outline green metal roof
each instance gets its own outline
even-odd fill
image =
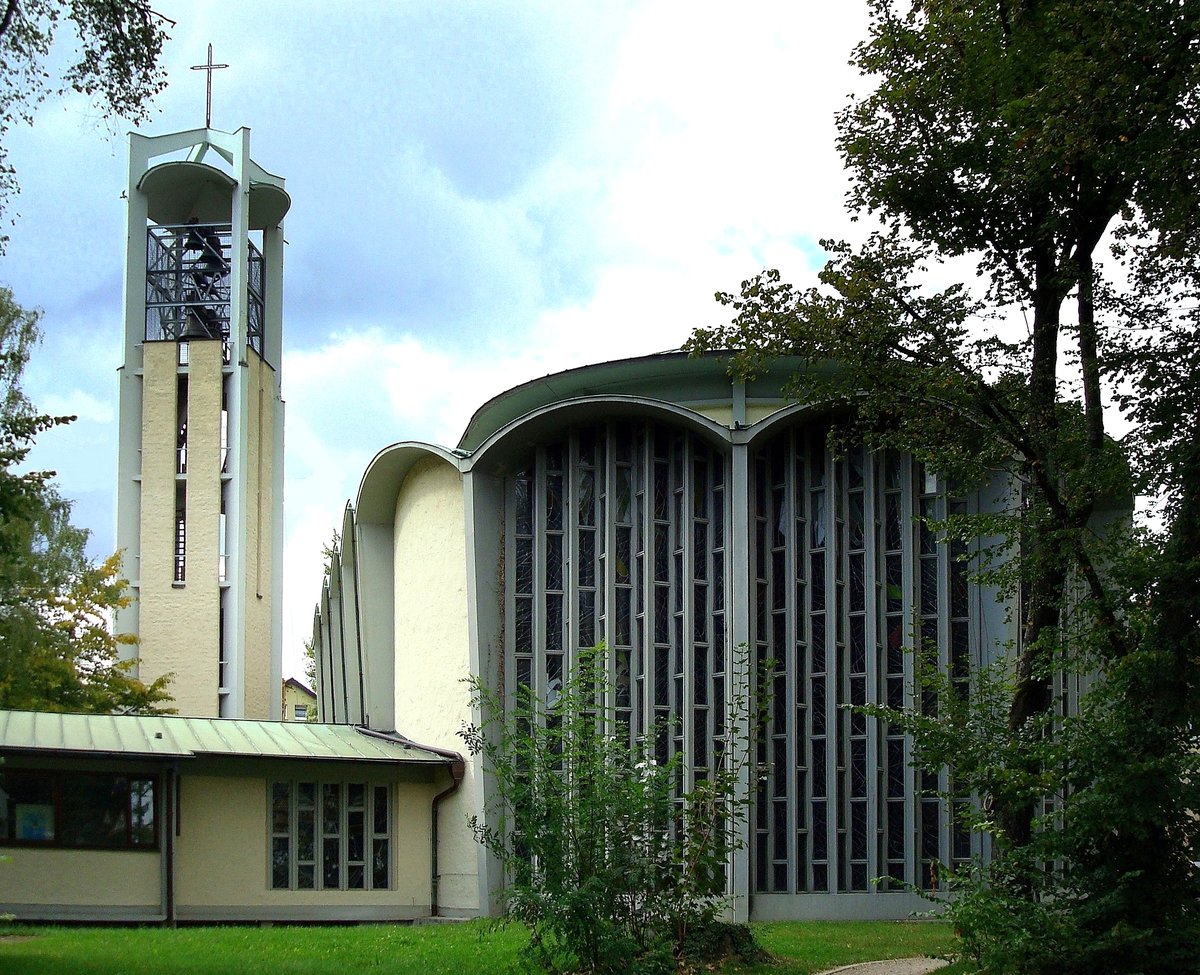
[[[410,764],[447,764],[451,758],[413,744],[389,740],[362,731],[354,726],[298,722],[280,722],[152,715],[102,715],[0,710],[0,751],[55,752],[60,754],[150,757],[172,759],[213,756],[286,759],[400,762]]]

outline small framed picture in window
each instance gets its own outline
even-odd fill
[[[15,807],[15,815],[16,839],[26,841],[38,841],[46,842],[54,840],[54,804],[17,803]]]

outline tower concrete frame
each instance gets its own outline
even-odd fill
[[[282,179],[264,170],[250,158],[250,129],[243,127],[232,133],[204,128],[157,136],[130,135],[123,361],[119,370],[120,402],[116,537],[135,599],[116,619],[117,632],[137,634],[135,673],[145,682],[172,673],[170,691],[181,715],[279,719],[282,661],[281,596],[284,404],[281,396],[283,219],[291,204]]]

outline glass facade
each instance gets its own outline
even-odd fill
[[[828,450],[823,426],[795,426],[747,449],[715,444],[693,432],[659,422],[620,420],[575,427],[532,448],[506,481],[505,686],[525,685],[552,702],[578,649],[603,641],[608,648],[614,710],[633,741],[654,723],[672,730],[655,743],[658,757],[686,754],[687,786],[710,770],[725,746],[727,703],[731,694],[731,633],[746,633],[751,665],[773,664],[768,693],[756,703],[763,718],[749,828],[752,890],[757,893],[870,892],[937,886],[935,863],[969,858],[972,837],[955,828],[944,795],[951,790],[947,775],[916,774],[908,765],[911,747],[902,732],[853,710],[859,704],[907,705],[913,695],[913,642],[919,638],[955,676],[964,678],[971,661],[969,603],[964,552],[941,543],[933,522],[963,508],[965,501],[946,498],[935,478],[906,456],[854,448],[837,457]],[[748,497],[735,505],[731,492],[733,449],[746,449]],[[745,619],[733,626],[732,575],[744,572],[749,598]],[[747,512],[745,525],[732,524],[734,510]]]

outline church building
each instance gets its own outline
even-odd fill
[[[914,630],[951,674],[990,662],[1016,634],[1003,604],[968,580],[971,553],[944,543],[929,522],[955,512],[993,509],[1009,503],[1003,482],[961,496],[911,457],[854,448],[838,457],[825,445],[829,416],[819,403],[795,402],[782,392],[802,363],[786,359],[752,382],[731,381],[723,356],[671,353],[586,366],[520,384],[481,405],[454,448],[404,441],[382,449],[365,469],[355,502],[348,505],[314,619],[322,719],[391,730],[441,748],[461,748],[460,728],[475,721],[464,679],[473,674],[509,694],[522,683],[551,701],[581,649],[605,643],[618,731],[634,741],[659,718],[677,729],[669,748],[684,756],[688,786],[712,766],[727,733],[727,702],[751,691],[750,668],[772,659],[776,668],[750,810],[728,872],[735,914],[744,918],[904,918],[926,904],[911,888],[937,888],[937,865],[989,854],[982,839],[956,826],[947,779],[910,768],[910,744],[898,730],[850,710],[849,705],[911,702]],[[468,761],[462,785],[439,810],[438,901],[446,913],[493,912],[503,877],[467,827],[468,815],[489,816],[489,781],[479,767]]]

